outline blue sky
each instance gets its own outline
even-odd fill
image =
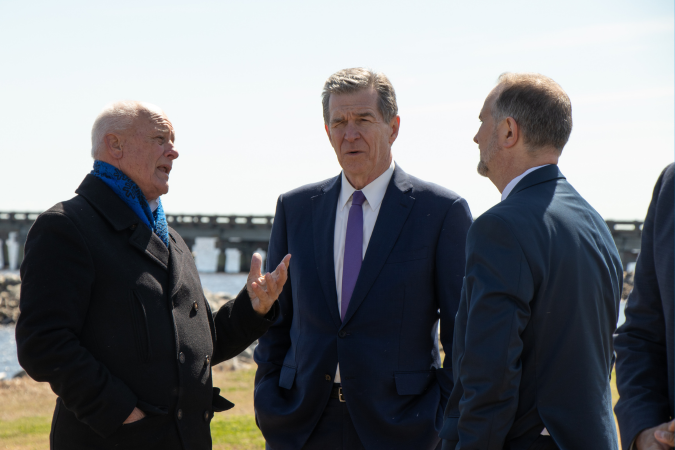
[[[466,198],[475,217],[500,200],[496,187],[475,172],[479,151],[472,139],[479,125],[477,116],[498,75],[505,71],[541,72],[559,82],[572,99],[574,130],[559,164],[566,177],[606,219],[643,219],[658,175],[674,156],[674,3],[666,0],[537,2],[381,1],[306,2],[224,1],[14,2],[0,0],[0,194],[0,210],[40,211],[70,197],[90,168],[90,131],[94,118],[107,102],[123,99],[145,100],[163,107],[175,126],[180,155],[171,174],[171,189],[162,199],[167,213],[272,214],[279,193],[336,175],[340,170],[323,128],[320,98],[322,84],[330,74],[345,67],[366,66],[386,73],[396,87],[402,126],[393,150],[395,159],[408,173],[450,188]]]

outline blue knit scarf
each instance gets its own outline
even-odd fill
[[[167,221],[162,207],[161,200],[157,199],[158,205],[157,209],[153,212],[151,210],[147,200],[138,185],[118,169],[111,165],[102,161],[96,160],[93,167],[91,174],[99,178],[105,183],[132,209],[145,225],[153,231],[162,241],[168,248],[169,244],[169,237]]]

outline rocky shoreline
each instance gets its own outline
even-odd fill
[[[14,274],[6,274],[4,275],[0,275],[0,325],[6,325],[16,323],[20,313],[19,308],[20,285],[21,281],[19,276]]]

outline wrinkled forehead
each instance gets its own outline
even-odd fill
[[[153,110],[145,110],[139,114],[137,123],[142,127],[148,127],[155,131],[174,133],[173,125],[163,111],[158,109]]]

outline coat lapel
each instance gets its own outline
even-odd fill
[[[412,185],[407,174],[397,165],[384,197],[381,207],[359,274],[342,326],[347,323],[364,300],[376,279],[393,248],[412,208],[415,200],[411,195]]]
[[[337,296],[334,261],[334,233],[337,204],[341,186],[341,178],[338,176],[328,181],[322,188],[322,193],[311,198],[312,202],[312,217],[315,258],[320,282],[324,293],[324,297],[336,327],[340,326],[341,322],[337,302]]]
[[[115,192],[94,175],[88,174],[75,192],[84,197],[111,225],[117,231],[128,229],[134,230],[129,239],[130,245],[134,246],[156,263],[168,271],[169,251],[158,236],[143,224],[141,220]]]
[[[158,236],[142,223],[132,226],[136,227],[129,239],[130,244],[137,248],[166,270],[168,270],[169,258],[169,251],[166,246]]]
[[[184,255],[183,251],[176,244],[176,240],[172,234],[177,233],[171,228],[169,229],[170,237],[170,263],[169,288],[170,298],[174,297],[182,285],[182,270],[183,266],[182,259]],[[159,240],[162,245],[164,245],[162,241],[156,236],[155,237]],[[193,258],[191,254],[189,258]]]

